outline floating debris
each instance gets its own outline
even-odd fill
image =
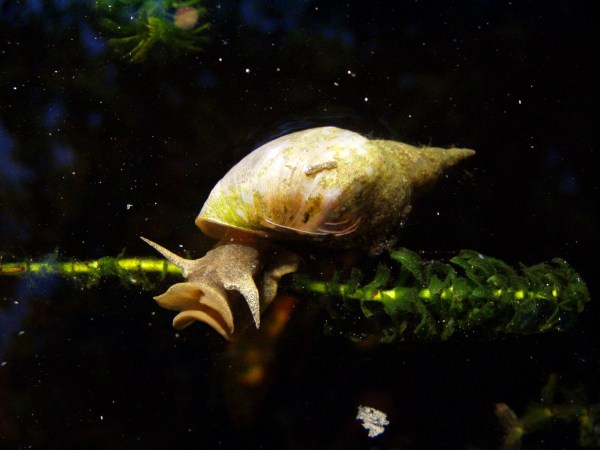
[[[368,431],[368,436],[372,438],[382,434],[385,430],[385,426],[389,425],[389,422],[385,413],[374,408],[367,406],[359,405],[356,419],[363,422],[362,426]]]

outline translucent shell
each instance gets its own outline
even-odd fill
[[[196,219],[197,226],[207,235],[219,240],[229,227],[269,237],[303,237],[346,246],[365,245],[379,236],[391,233],[408,213],[414,189],[434,181],[445,168],[474,153],[470,150],[460,149],[418,148],[395,141],[370,140],[354,132],[333,127],[322,127],[292,133],[269,142],[246,156],[217,183]]]

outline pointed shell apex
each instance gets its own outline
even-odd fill
[[[447,169],[461,160],[473,154],[472,150],[461,149],[419,148],[399,142],[387,140],[371,140],[355,132],[334,127],[319,127],[291,133],[268,142],[247,155],[216,184],[196,219],[197,226],[210,237],[220,239],[229,227],[264,236],[284,238],[305,238],[345,247],[369,247],[373,240],[391,232],[402,222],[412,200],[414,188],[434,181]]]

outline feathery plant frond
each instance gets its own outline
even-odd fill
[[[143,62],[156,50],[164,50],[170,53],[174,53],[186,51],[193,53],[202,51],[203,44],[208,40],[204,33],[211,26],[205,19],[207,12],[206,8],[201,5],[201,0],[176,1],[172,0],[96,0],[96,7],[104,16],[99,20],[103,28],[114,37],[109,38],[108,42],[118,54],[132,62]]]
[[[557,422],[577,424],[576,432],[564,434],[571,440],[573,447],[578,446],[582,448],[600,448],[600,403],[592,404],[583,388],[573,389],[565,389],[558,386],[559,379],[557,374],[551,374],[547,383],[542,390],[540,401],[530,404],[524,414],[520,417],[505,403],[496,403],[495,413],[505,432],[502,450],[518,450],[522,448],[523,437],[528,436],[530,444],[535,441],[534,437],[542,437],[538,442],[543,442],[548,438],[543,431],[554,428]]]
[[[464,250],[447,262],[425,260],[418,254],[406,249],[391,251],[388,263],[380,262],[372,279],[365,283],[359,269],[353,269],[349,279],[315,280],[304,274],[294,274],[283,278],[280,289],[301,295],[324,297],[329,315],[325,330],[332,334],[341,334],[353,340],[376,339],[382,343],[409,339],[424,340],[445,340],[457,333],[490,336],[509,334],[527,334],[563,329],[572,323],[590,299],[589,291],[578,273],[564,260],[556,258],[549,262],[528,266],[520,265],[518,270],[497,259],[469,250]],[[118,277],[122,283],[152,289],[169,275],[181,276],[180,269],[167,261],[155,258],[105,257],[95,261],[80,262],[74,261],[61,262],[53,258],[35,262],[0,262],[0,275],[60,275],[72,279],[83,288],[90,288],[103,278]]]
[[[523,265],[517,270],[497,259],[469,250],[463,250],[447,263],[439,261],[426,261],[410,250],[402,249],[389,253],[395,267],[379,264],[372,280],[366,283],[358,270],[353,270],[349,280],[317,281],[300,274],[293,275],[287,287],[296,292],[319,293],[327,297],[330,319],[325,327],[330,334],[342,334],[355,341],[374,337],[383,342],[408,339],[431,340],[445,340],[456,333],[499,334],[524,334],[564,329],[582,311],[590,296],[585,283],[566,261],[556,258],[549,262],[527,267]]]

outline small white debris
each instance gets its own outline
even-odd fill
[[[375,437],[381,434],[385,431],[385,426],[390,423],[387,419],[387,415],[383,412],[371,407],[359,405],[356,419],[363,422],[363,427],[368,430],[368,437]]]

